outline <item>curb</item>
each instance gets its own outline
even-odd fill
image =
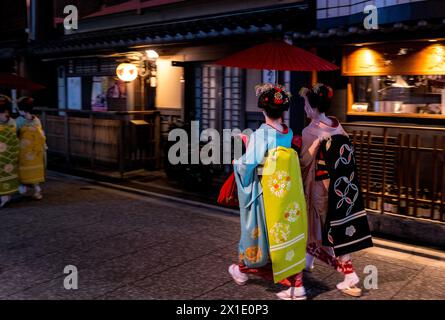
[[[374,246],[380,248],[399,252],[413,255],[434,260],[445,262],[445,252],[440,251],[429,248],[401,243],[384,239],[373,237]]]

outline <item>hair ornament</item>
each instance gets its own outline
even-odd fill
[[[290,92],[288,92],[284,86],[277,84],[266,83],[264,84],[260,84],[254,87],[256,91],[256,96],[259,97],[259,102],[261,106],[266,106],[271,103],[277,106],[286,105],[289,101],[290,97],[292,96]]]

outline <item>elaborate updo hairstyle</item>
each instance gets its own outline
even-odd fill
[[[33,109],[34,105],[33,101],[35,100],[33,98],[26,96],[19,98],[19,99],[17,103],[18,109],[21,111],[27,112],[31,112]]]
[[[325,84],[317,83],[311,89],[303,88],[300,92],[301,95],[305,95],[308,99],[309,103],[312,108],[316,108],[320,113],[324,113],[329,110],[331,105],[331,101],[333,96],[333,89]]]
[[[278,119],[282,117],[284,112],[289,109],[289,103],[291,95],[282,85],[266,83],[266,84],[257,85],[255,88],[258,99],[258,107],[264,110],[267,116],[272,119]]]
[[[5,95],[0,94],[0,113],[4,113],[8,111],[10,114],[12,111],[12,102],[10,98]]]

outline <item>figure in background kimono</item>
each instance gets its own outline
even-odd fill
[[[45,167],[46,141],[40,120],[37,116],[31,114],[33,107],[33,99],[29,97],[23,97],[18,100],[18,105],[20,116],[16,119],[17,127],[17,131],[20,141],[19,164],[19,177],[20,185],[19,190],[22,195],[26,195],[31,188],[32,190],[32,197],[38,200],[42,199],[42,189],[40,184],[45,181]]]
[[[347,134],[335,117],[327,117],[325,113],[330,107],[333,92],[331,88],[322,84],[316,84],[312,89],[302,88],[300,95],[305,99],[305,112],[312,122],[303,130],[302,139],[302,150],[300,158],[306,198],[308,209],[308,241],[306,261],[306,270],[311,271],[314,267],[314,258],[317,258],[344,274],[344,281],[336,285],[338,289],[351,296],[361,296],[361,289],[357,286],[359,278],[354,269],[350,253],[359,250],[372,246],[372,241],[355,166],[354,148]]]
[[[10,116],[12,109],[12,104],[10,99],[4,95],[0,95],[0,200],[0,207],[3,207],[10,202],[12,195],[18,191],[19,182],[18,177],[18,165],[19,143],[16,132],[16,123]]]
[[[290,95],[281,85],[264,84],[257,87],[258,105],[265,117],[265,123],[250,136],[246,152],[242,157],[234,161],[234,172],[237,185],[240,209],[241,231],[241,237],[239,245],[239,264],[232,264],[229,268],[229,272],[238,285],[244,285],[248,280],[248,274],[253,274],[284,285],[290,288],[277,293],[278,298],[288,300],[298,300],[307,298],[303,285],[302,272],[305,266],[307,227],[306,207],[298,155],[292,147],[293,133],[282,121],[284,112],[288,110]]]

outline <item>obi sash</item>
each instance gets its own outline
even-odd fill
[[[326,166],[328,171],[330,180],[328,194],[328,210],[323,237],[323,241],[324,245],[333,247],[336,256],[340,256],[369,247],[373,245],[361,190],[356,169],[356,162],[354,154],[354,148],[349,138],[345,135],[337,134],[323,141],[320,147],[326,149],[325,158]]]
[[[269,150],[265,161],[261,183],[263,190],[263,194],[266,224],[269,243],[269,252],[272,265],[274,281],[276,283],[303,270],[305,265],[305,260],[307,236],[307,214],[299,161],[297,153],[293,148],[279,147]]]
[[[27,123],[19,129],[20,143],[19,166],[19,178],[21,183],[26,184],[31,184],[40,183],[45,181],[45,137],[41,125],[34,123]]]

